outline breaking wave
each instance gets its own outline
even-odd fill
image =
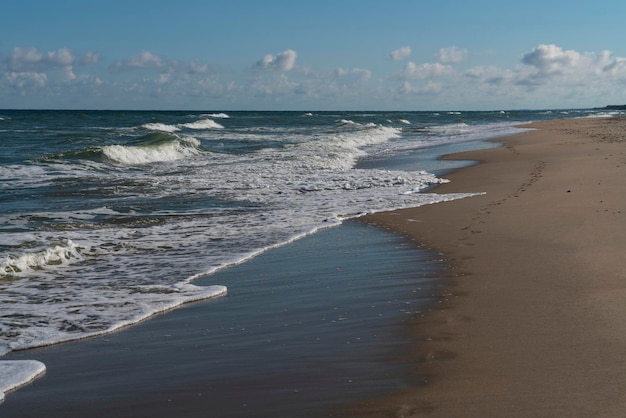
[[[9,255],[0,264],[0,277],[15,276],[19,276],[35,270],[42,270],[70,264],[75,261],[83,259],[80,251],[80,247],[70,240],[68,240],[64,243],[44,250],[39,252],[25,253],[18,255]]]
[[[194,122],[188,123],[183,123],[174,125],[161,123],[149,123],[141,125],[140,128],[143,129],[162,132],[171,133],[177,132],[184,128],[191,129],[199,130],[218,129],[222,129],[225,127],[208,118],[204,118]],[[225,116],[217,116],[221,118],[228,118],[228,115],[222,114]],[[211,116],[216,117],[215,114]]]
[[[179,125],[180,126],[191,129],[221,129],[225,128],[221,125],[210,119],[204,119],[192,123],[188,123]]]
[[[188,137],[182,138],[174,135],[160,134],[149,134],[141,139],[136,145],[110,145],[102,148],[102,152],[105,157],[115,162],[127,165],[138,165],[159,162],[174,161],[190,157],[199,154],[199,150],[200,142],[194,138]]]

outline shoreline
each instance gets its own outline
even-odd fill
[[[626,405],[626,391],[622,382],[626,367],[621,361],[626,343],[623,330],[626,325],[626,290],[622,289],[626,277],[619,262],[626,248],[626,238],[621,230],[626,219],[626,199],[620,188],[626,167],[623,145],[626,140],[626,118],[593,118],[546,121],[523,125],[537,130],[492,140],[504,146],[450,155],[446,157],[480,162],[446,175],[452,182],[437,186],[432,193],[483,192],[487,194],[454,201],[364,216],[363,221],[398,232],[430,250],[444,253],[450,264],[445,289],[432,312],[409,325],[414,339],[424,344],[413,353],[419,373],[427,376],[421,386],[388,397],[366,401],[341,411],[349,416],[424,416],[434,417],[623,416]]]
[[[626,214],[626,197],[620,196],[620,179],[626,167],[626,157],[621,142],[626,142],[626,119],[567,119],[532,124],[537,130],[491,140],[504,146],[447,155],[446,159],[474,160],[480,163],[459,168],[445,175],[452,182],[435,186],[430,193],[483,192],[487,194],[432,205],[368,215],[359,219],[402,235],[432,253],[444,253],[449,267],[437,281],[445,285],[429,312],[412,320],[401,319],[396,326],[412,343],[396,347],[397,359],[383,361],[402,366],[416,386],[350,404],[331,408],[331,416],[477,416],[622,416],[625,403],[620,384],[625,367],[619,364],[626,339],[620,335],[626,322],[626,308],[621,307],[620,269],[615,260],[626,246],[620,233]],[[174,318],[165,314],[149,322],[143,331],[139,328],[50,350],[61,352],[55,375],[44,376],[44,380],[67,379],[60,371],[71,365],[79,375],[85,372],[74,362],[92,363],[89,352],[110,358],[114,367],[129,366],[145,374],[147,369],[133,363],[137,358],[162,359],[164,345],[190,354],[191,346],[173,346],[171,335],[154,339],[168,322],[175,332],[203,331],[196,337],[206,338],[204,319],[191,328],[192,318],[200,319],[200,305],[190,305]],[[158,391],[114,405],[103,397],[99,402],[127,416],[137,416],[148,410],[169,413],[175,407],[166,391]],[[178,405],[188,404],[189,417],[204,413],[196,386],[201,380],[191,382],[174,391]],[[9,396],[8,403],[26,402],[43,381]],[[80,414],[94,408],[94,402],[78,397],[74,412]],[[130,344],[143,332],[146,340],[139,346],[150,349],[148,357]],[[100,390],[119,377],[109,373],[103,381],[88,379]],[[199,376],[198,363],[188,367],[189,376]],[[64,383],[57,388],[54,397],[64,396]],[[55,409],[56,416],[69,416],[66,409]],[[589,252],[587,242],[592,237],[596,246]],[[214,303],[228,305],[231,301],[218,299]],[[116,338],[120,349],[110,350]],[[172,364],[172,369],[177,375],[180,364]],[[31,416],[24,411],[12,416]],[[366,373],[372,381],[373,368]],[[105,356],[106,350],[119,353]]]
[[[427,309],[439,272],[445,265],[429,253],[421,251],[397,234],[351,220],[336,228],[330,228],[294,243],[263,254],[251,261],[198,280],[199,285],[226,284],[231,291],[227,297],[189,304],[118,332],[68,343],[8,353],[7,358],[21,360],[36,358],[46,364],[48,372],[27,387],[10,394],[0,408],[3,417],[47,417],[173,416],[266,417],[283,416],[318,417],[340,405],[391,392],[414,382],[405,362],[396,362],[396,353],[411,342],[404,332],[404,318]]]

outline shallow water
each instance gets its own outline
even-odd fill
[[[79,416],[87,409],[106,415],[118,407],[130,409],[138,403],[156,411],[168,404],[169,412],[183,411],[195,404],[211,416],[231,417],[254,416],[320,416],[334,405],[404,387],[415,382],[406,365],[395,358],[408,342],[401,331],[405,321],[419,316],[428,309],[431,294],[439,287],[436,276],[445,265],[436,255],[420,250],[402,238],[381,229],[350,221],[261,255],[247,263],[222,271],[199,281],[199,286],[222,282],[230,289],[227,297],[186,306],[117,333],[73,343],[9,354],[6,359],[36,358],[48,364],[48,374],[25,389],[10,395],[2,407],[3,417],[53,416],[62,409],[64,417]]]

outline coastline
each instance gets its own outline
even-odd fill
[[[523,126],[538,129],[497,140],[502,147],[451,155],[445,158],[474,160],[480,163],[445,176],[453,181],[436,187],[435,193],[486,192],[480,196],[391,212],[367,215],[363,221],[393,230],[429,249],[445,253],[449,263],[446,288],[431,313],[411,323],[413,338],[421,343],[412,354],[420,373],[425,375],[424,385],[383,399],[373,399],[341,411],[342,415],[375,416],[483,417],[488,416],[524,417],[533,416],[606,417],[623,416],[626,405],[626,391],[622,382],[626,367],[621,361],[626,343],[626,312],[623,268],[620,262],[626,248],[623,225],[626,220],[626,196],[621,192],[626,163],[623,146],[626,141],[626,119],[618,118],[552,120]]]
[[[626,199],[619,194],[625,161],[621,142],[626,142],[626,119],[571,119],[533,124],[539,130],[494,140],[503,147],[453,154],[445,158],[482,161],[444,176],[453,181],[433,188],[432,193],[483,192],[487,194],[410,209],[369,215],[361,219],[401,234],[430,251],[445,254],[450,268],[441,280],[447,285],[430,312],[413,320],[400,319],[397,330],[414,342],[397,348],[398,362],[385,358],[383,363],[401,365],[418,386],[344,407],[333,407],[331,416],[559,416],[622,416],[623,396],[620,386],[623,365],[619,364],[626,338],[621,336],[625,316],[621,305],[620,270],[615,261],[626,245],[620,233]],[[167,415],[182,407],[188,416],[205,416],[206,404],[198,392],[202,377],[216,371],[206,360],[215,358],[202,345],[208,334],[202,304],[191,305],[122,332],[49,349],[56,358],[55,370],[23,391],[9,395],[4,411],[11,416],[37,416],[51,397],[63,401],[47,407],[52,416],[93,415],[97,397],[99,414],[138,416],[152,410]],[[146,396],[123,392],[127,399],[110,402],[119,392],[120,370],[156,385],[150,388],[129,384]],[[163,379],[159,367],[147,366],[137,359],[163,367],[166,361],[173,374],[189,381],[170,392],[157,389]],[[195,349],[199,358],[184,367],[170,354],[184,351],[188,360]],[[66,390],[83,384],[68,381],[79,375],[89,383],[82,394]],[[98,377],[89,365],[103,365],[94,353],[111,362]],[[191,335],[191,345],[174,343],[175,333]],[[31,351],[11,354],[11,358],[31,357]],[[350,401],[340,390],[334,394],[349,405]],[[229,297],[209,303],[231,305]],[[307,413],[296,398],[291,406]],[[268,376],[263,374],[256,384],[265,385]],[[373,367],[364,373],[373,383]],[[284,257],[274,253],[278,263],[284,263]],[[16,408],[10,405],[28,405],[28,410]],[[277,405],[275,397],[262,399]],[[381,256],[380,245],[371,250]],[[231,408],[231,416],[244,416]],[[341,239],[363,243],[343,235]],[[202,386],[202,395],[211,388]],[[364,259],[374,261],[373,253]]]

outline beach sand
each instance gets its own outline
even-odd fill
[[[416,369],[426,376],[423,386],[383,399],[373,399],[337,413],[344,416],[510,417],[626,417],[626,269],[623,262],[626,255],[626,195],[623,182],[626,175],[626,118],[552,120],[525,126],[539,129],[499,140],[505,146],[448,157],[483,162],[447,176],[452,182],[435,188],[436,193],[486,192],[480,196],[440,204],[366,216],[365,221],[405,234],[423,246],[447,254],[450,264],[446,290],[431,313],[411,323],[415,340],[425,342],[406,355],[416,356]]]

